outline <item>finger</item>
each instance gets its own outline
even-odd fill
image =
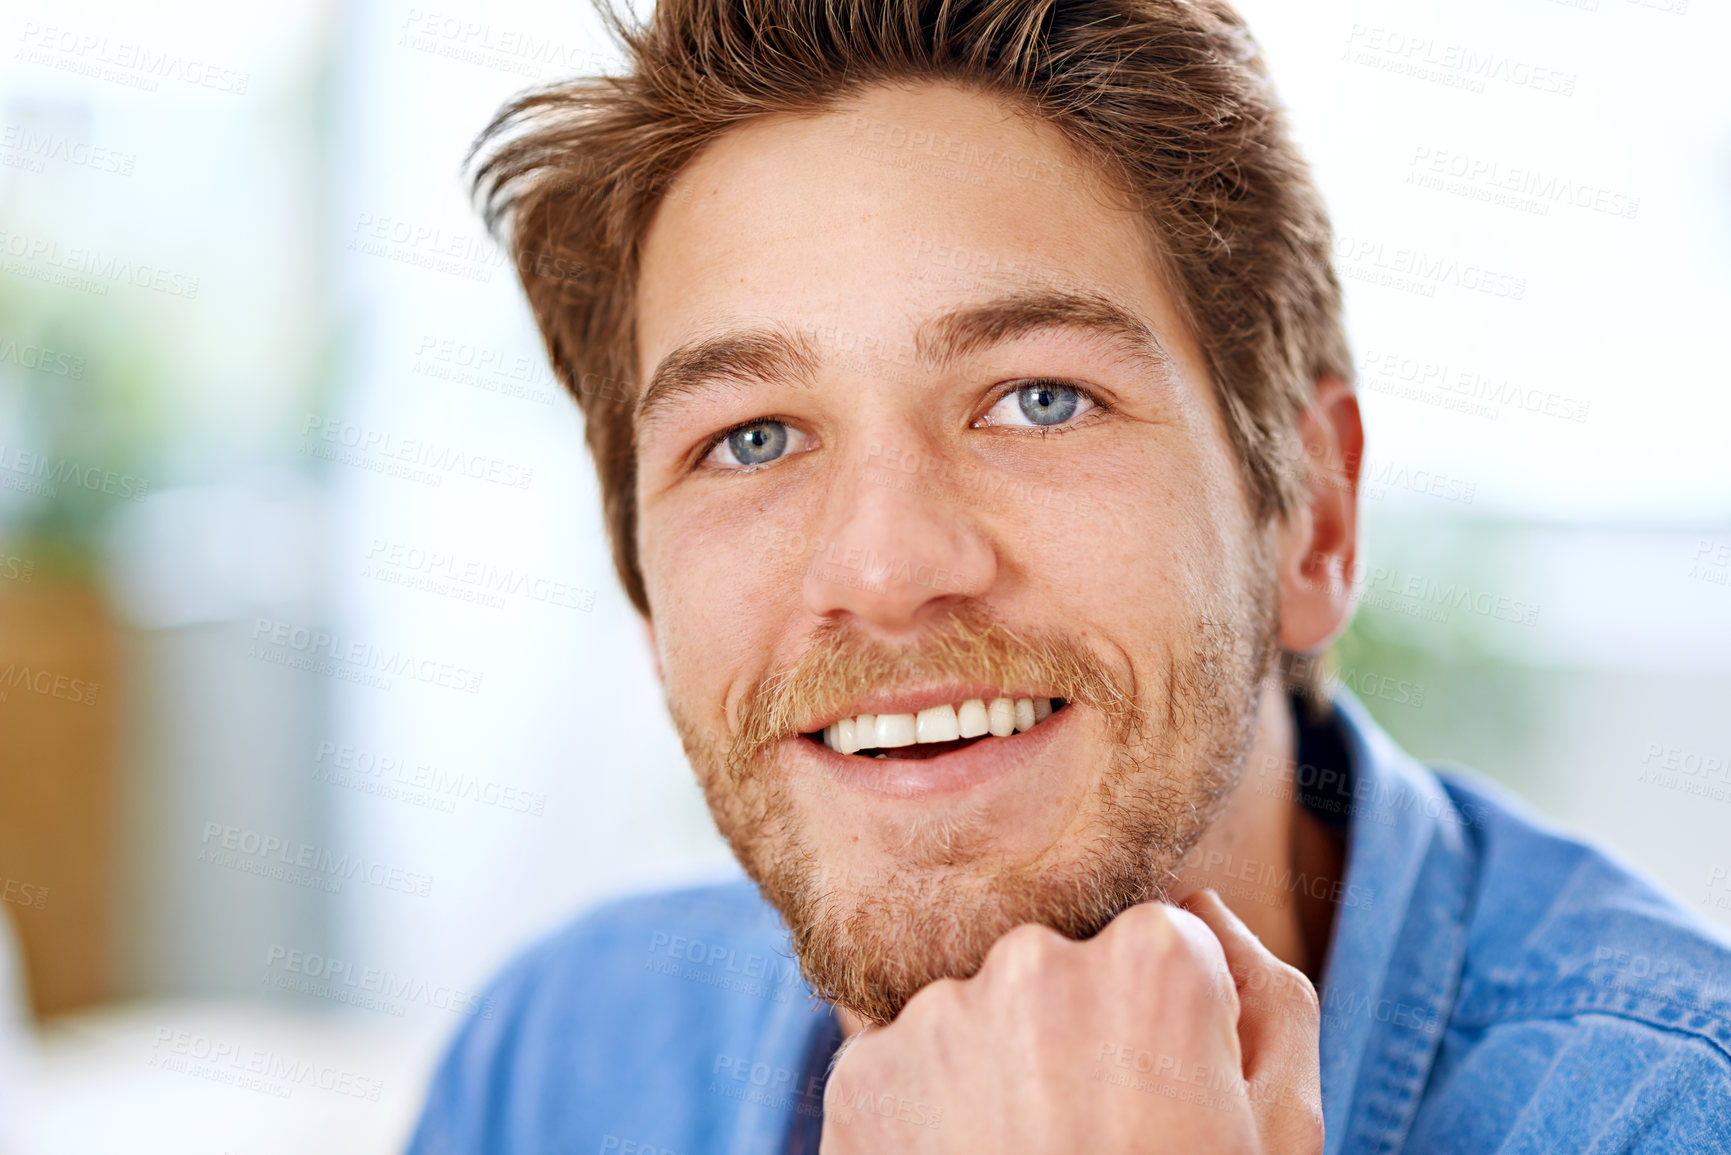
[[[1272,1149],[1304,1150],[1320,1146],[1319,1006],[1314,989],[1305,975],[1273,955],[1211,889],[1189,894],[1183,904],[1212,930],[1219,940],[1239,993],[1241,1011],[1238,1022],[1244,1061],[1243,1071],[1265,1144],[1278,1136],[1287,1146],[1274,1145]]]
[[[1162,1013],[1169,1030],[1188,1023],[1198,1040],[1208,1038],[1223,1049],[1217,1058],[1229,1061],[1234,1071],[1243,1067],[1242,1041],[1238,1032],[1239,999],[1220,940],[1205,923],[1184,908],[1161,902],[1145,902],[1122,911],[1098,937],[1106,950],[1116,957],[1118,972],[1144,989],[1161,991],[1170,1003]]]
[[[1302,1038],[1304,1004],[1314,1001],[1314,992],[1304,975],[1275,957],[1210,888],[1187,895],[1183,906],[1205,923],[1219,941],[1240,999],[1239,1028],[1247,1076],[1275,1050],[1293,1042],[1315,1042],[1314,1030],[1309,1039]],[[1295,1029],[1301,1037],[1293,1040]]]
[[[1158,952],[1179,948],[1187,953],[1204,972],[1211,975],[1223,972],[1228,965],[1218,934],[1181,905],[1150,901],[1129,907],[1112,920],[1100,937],[1105,940],[1117,936],[1133,936],[1141,945]]]

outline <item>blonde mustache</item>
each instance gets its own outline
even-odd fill
[[[1009,688],[1024,687],[1096,710],[1109,721],[1111,731],[1125,739],[1140,730],[1144,715],[1126,678],[1115,673],[1080,641],[1058,633],[1018,631],[988,618],[978,609],[960,609],[906,646],[892,647],[837,621],[823,622],[798,662],[763,679],[741,699],[738,728],[724,759],[728,774],[735,782],[751,776],[763,763],[767,751],[813,717],[842,713],[870,693],[911,682],[945,679]]]

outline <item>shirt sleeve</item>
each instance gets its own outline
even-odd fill
[[[1563,1018],[1506,1022],[1479,1033],[1450,1032],[1434,1078],[1438,1081],[1416,1121],[1405,1150],[1440,1155],[1541,1153],[1561,1151],[1650,1155],[1682,1151],[1731,1154],[1731,1056],[1698,1034],[1596,1012]]]
[[[516,1045],[521,1006],[525,1003],[533,972],[528,960],[521,960],[497,978],[483,996],[481,1013],[465,1022],[448,1047],[431,1080],[420,1119],[407,1149],[407,1155],[499,1155],[519,1149],[513,1137],[511,1088],[518,1080],[513,1073],[521,1049]]]

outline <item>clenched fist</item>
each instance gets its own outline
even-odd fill
[[[893,1023],[857,1036],[839,1057],[825,1093],[823,1155],[895,1152],[1268,1152],[1314,1154],[1322,1149],[1317,998],[1307,978],[1269,953],[1211,891],[1201,891],[1180,907],[1148,902],[1125,911],[1089,942],[1073,942],[1043,926],[1020,926],[996,942],[978,973],[968,980],[941,980],[919,991]]]

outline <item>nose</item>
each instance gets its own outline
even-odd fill
[[[885,633],[905,632],[958,603],[984,594],[996,580],[996,553],[985,530],[969,510],[959,472],[928,442],[902,439],[895,450],[884,450],[884,441],[874,441],[858,466],[839,470],[823,508],[823,525],[815,531],[823,546],[814,552],[803,579],[803,600],[808,611],[823,618],[847,614]]]

